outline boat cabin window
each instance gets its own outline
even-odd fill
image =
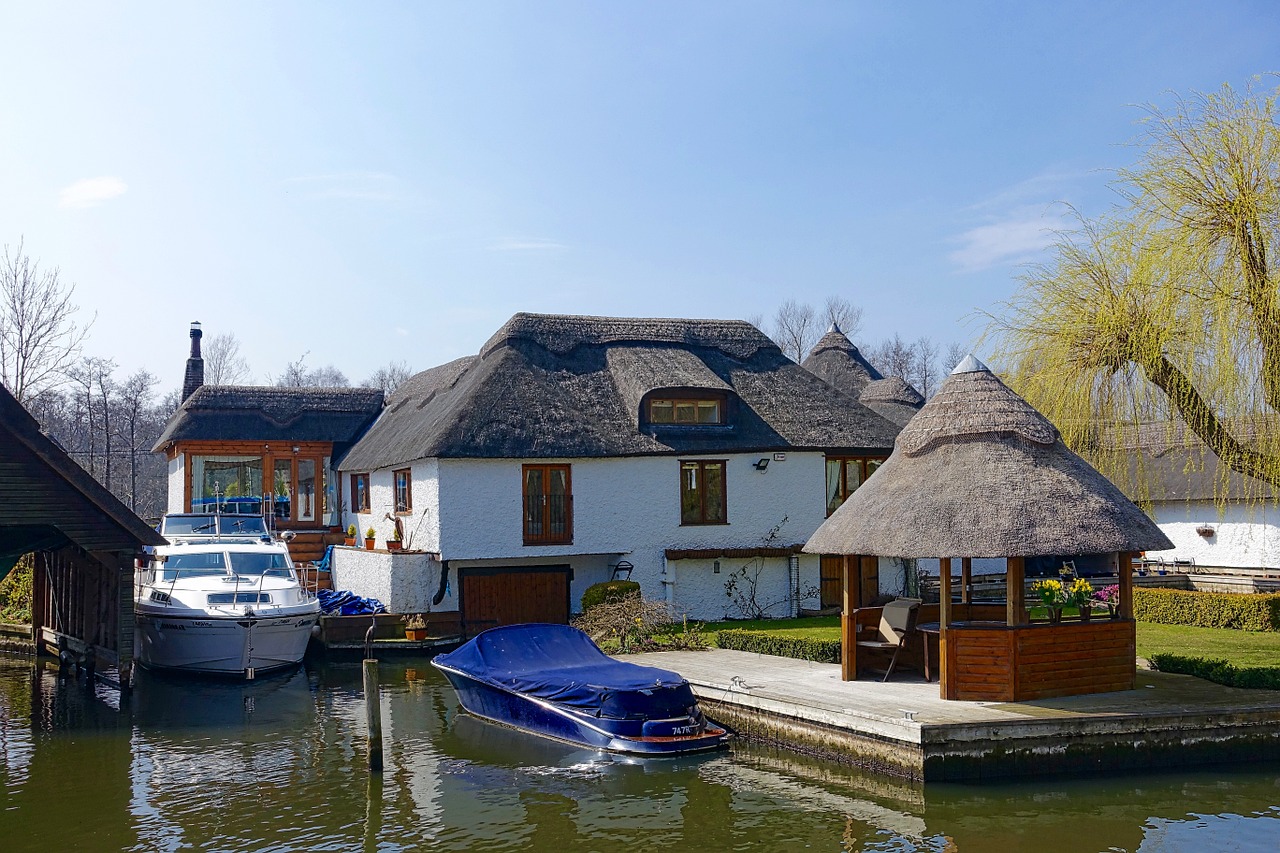
[[[226,575],[226,564],[223,552],[195,552],[193,553],[171,553],[167,556],[160,574],[162,580],[167,581],[203,576]]]
[[[170,515],[165,517],[161,533],[168,535],[216,535],[261,536],[267,533],[264,521],[261,517],[249,516]]]
[[[231,566],[234,573],[241,575],[253,575],[258,576],[265,575],[273,577],[291,577],[290,569],[287,557],[284,553],[260,553],[230,552]]]

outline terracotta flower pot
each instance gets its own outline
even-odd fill
[[[344,545],[348,547],[354,546],[356,543],[355,537],[346,537],[344,540]]]
[[[387,540],[386,546],[388,551],[400,551],[402,547],[402,540]]]
[[[427,639],[427,629],[425,628],[405,628],[405,634],[406,640],[413,641],[422,641]]]
[[[365,549],[370,551],[374,549],[376,541],[374,538],[366,538],[364,541]]]

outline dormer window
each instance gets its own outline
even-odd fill
[[[667,425],[716,425],[724,423],[725,404],[723,398],[709,397],[655,397],[648,400],[648,419],[650,424]]]

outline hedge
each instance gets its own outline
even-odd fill
[[[1151,663],[1161,672],[1186,674],[1231,687],[1280,690],[1280,667],[1240,667],[1223,660],[1190,657],[1164,653],[1151,656]]]
[[[1197,592],[1169,589],[1135,589],[1134,594],[1134,618],[1144,622],[1211,628],[1228,628],[1260,632],[1280,631],[1280,594],[1250,594]]]
[[[837,663],[841,661],[841,640],[822,640],[809,638],[782,636],[773,633],[740,629],[729,629],[717,632],[716,643],[720,648],[731,649],[819,662]]]
[[[620,601],[630,596],[640,597],[641,589],[639,582],[624,580],[613,580],[590,585],[583,593],[581,599],[581,607],[584,612],[601,603]]]

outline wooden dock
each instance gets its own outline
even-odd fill
[[[841,681],[840,666],[715,648],[704,652],[660,652],[626,656],[622,659],[673,670],[688,679],[709,715],[737,729],[743,736],[921,781],[972,780],[1018,776],[1123,771],[1217,763],[1280,760],[1280,691],[1232,689],[1188,676],[1139,670],[1134,690],[1011,703],[951,701],[940,699],[939,686],[905,670],[890,681]]]

